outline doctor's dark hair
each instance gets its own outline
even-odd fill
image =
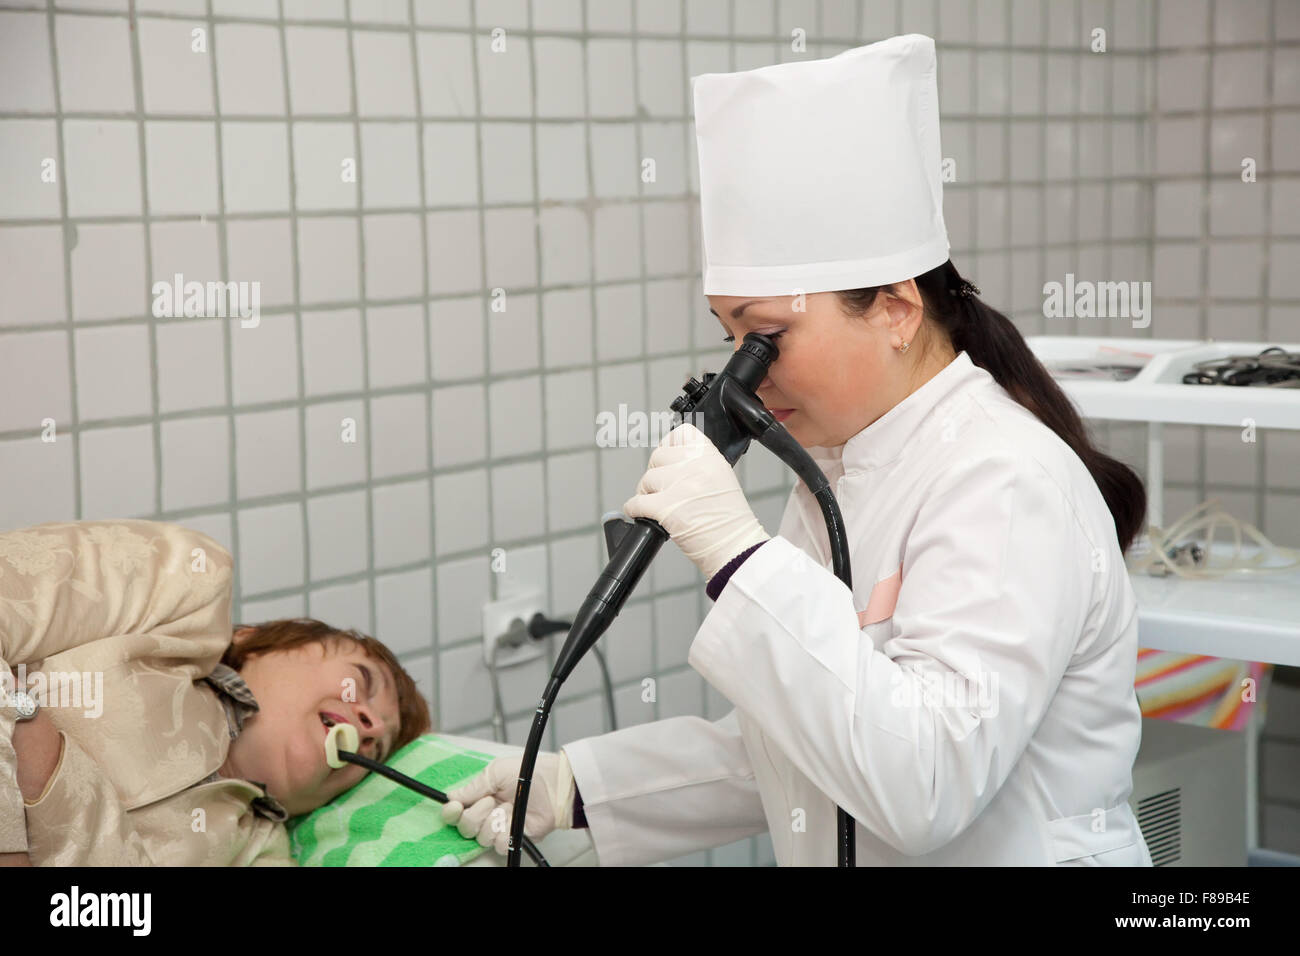
[[[1141,478],[1128,466],[1096,449],[1076,408],[1035,355],[1011,320],[973,295],[954,295],[964,280],[950,260],[914,279],[924,301],[926,315],[947,333],[955,352],[966,351],[973,364],[985,369],[1002,388],[1065,441],[1086,466],[1102,494],[1113,517],[1121,550],[1126,552],[1146,521],[1146,493]],[[842,308],[851,315],[861,316],[871,308],[881,290],[890,289],[891,285],[837,291]]]
[[[394,739],[391,753],[395,753],[403,747],[431,729],[431,719],[428,706],[414,680],[405,670],[390,649],[375,638],[351,629],[338,629],[313,618],[275,620],[255,625],[233,625],[232,640],[220,661],[238,672],[251,657],[315,643],[322,645],[327,655],[344,647],[349,643],[357,646],[368,657],[385,667],[393,677],[398,699],[399,730]],[[233,635],[247,627],[252,631],[236,641]]]

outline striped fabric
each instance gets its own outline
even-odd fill
[[[357,786],[309,814],[293,818],[287,823],[293,857],[303,866],[452,866],[464,864],[487,850],[474,840],[462,838],[456,828],[442,823],[440,803],[372,772]],[[455,747],[432,733],[413,740],[387,761],[388,765],[427,785],[445,792],[482,770],[492,756]]]
[[[1273,665],[1141,648],[1138,652],[1135,686],[1143,716],[1220,729],[1245,730],[1255,708],[1263,706],[1263,684]]]

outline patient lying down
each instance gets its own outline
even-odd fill
[[[0,534],[0,684],[6,690],[31,690],[41,706],[30,720],[6,697],[0,705],[0,865],[185,866],[294,865],[284,821],[312,811],[360,783],[368,771],[351,763],[335,770],[326,763],[324,743],[331,726],[349,722],[359,733],[358,753],[381,761],[431,729],[429,710],[415,683],[388,648],[370,636],[310,619],[287,619],[249,626],[230,625],[231,556],[207,535],[172,524],[139,520],[52,523]],[[104,687],[92,711],[36,690],[71,674],[91,676]]]
[[[324,739],[330,727],[340,723],[351,723],[359,734],[358,752],[381,762],[431,728],[428,707],[413,681],[388,648],[373,638],[352,630],[340,630],[313,619],[288,619],[234,628],[231,642],[217,668],[200,685],[216,694],[224,710],[223,726],[202,728],[206,736],[232,737],[223,763],[203,784],[230,781],[254,792],[246,814],[280,831],[285,818],[307,814],[360,783],[369,771],[353,764],[334,770],[325,763]],[[26,804],[37,804],[62,764],[61,737],[50,709],[41,709],[34,720],[18,724],[14,736],[18,758],[18,781]],[[253,860],[227,859],[226,866],[244,862],[292,864],[279,839],[266,840],[266,851]],[[0,864],[59,863],[63,860],[38,861],[26,854],[3,854]],[[185,864],[170,855],[157,859],[129,857],[116,862]],[[134,845],[138,834],[127,828],[124,839]],[[140,811],[125,812],[126,823]],[[175,842],[188,842],[180,831]]]

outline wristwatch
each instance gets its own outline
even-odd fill
[[[15,721],[19,722],[28,721],[35,718],[39,709],[39,703],[34,696],[23,690],[18,690],[8,695],[7,703],[16,709]]]

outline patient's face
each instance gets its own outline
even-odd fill
[[[259,704],[259,711],[246,719],[221,772],[224,776],[261,782],[292,816],[309,812],[359,783],[369,771],[352,763],[335,770],[326,763],[324,743],[328,730],[324,720],[356,726],[360,739],[358,753],[381,761],[391,754],[399,728],[397,689],[391,672],[348,640],[327,648],[319,643],[250,657],[239,671]]]

